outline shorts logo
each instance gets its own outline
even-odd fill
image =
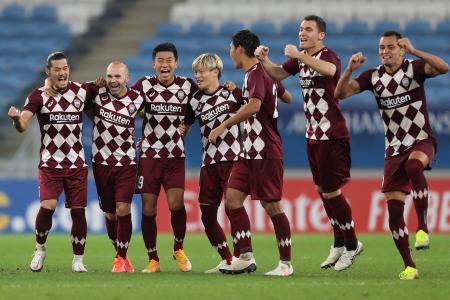
[[[74,106],[78,109],[82,108],[81,107],[81,101],[79,99],[75,99],[73,103]]]
[[[409,79],[405,77],[405,78],[402,79],[401,83],[405,88],[409,86],[410,82],[410,81]]]
[[[224,91],[223,89],[221,95],[225,98],[227,98],[229,96],[230,92],[228,90],[224,89]]]
[[[130,114],[133,114],[136,110],[136,106],[132,103],[128,106],[128,110]]]
[[[183,100],[185,96],[185,94],[183,90],[179,90],[177,93],[177,95],[176,95],[179,100]]]

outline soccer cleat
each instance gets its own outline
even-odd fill
[[[217,266],[211,269],[205,271],[204,273],[207,274],[214,274],[221,273],[220,270],[221,268],[225,268],[228,265],[227,260],[222,260]],[[232,262],[236,260],[237,258],[233,256],[232,258]]]
[[[188,272],[192,270],[192,266],[191,263],[185,253],[183,249],[179,249],[179,250],[173,252],[173,257],[176,261],[181,272]]]
[[[290,276],[294,273],[292,265],[290,262],[286,262],[280,261],[277,267],[273,270],[265,273],[265,275],[270,276]]]
[[[72,263],[72,272],[87,272],[86,266],[83,263],[83,256],[81,255],[74,255],[74,257]]]
[[[429,249],[430,245],[430,243],[429,234],[422,230],[418,230],[415,236],[415,248],[418,250],[424,250]]]
[[[156,273],[161,271],[160,269],[160,265],[159,261],[157,261],[153,259],[151,259],[145,269],[142,270],[143,273]]]
[[[345,247],[344,246],[340,247],[337,247],[331,246],[328,257],[321,263],[320,267],[324,269],[333,267],[345,251]]]
[[[409,280],[418,279],[419,277],[419,273],[417,269],[409,266],[407,268],[399,274],[399,278],[402,280]]]
[[[255,258],[254,260],[253,254],[252,252],[248,252],[240,255],[240,257],[232,262],[230,265],[226,265],[219,269],[221,273],[227,274],[231,274],[236,275],[234,274],[250,273],[255,272],[257,268]]]
[[[344,252],[335,264],[333,268],[337,271],[341,271],[346,269],[350,267],[353,263],[357,255],[359,255],[364,249],[363,244],[359,241],[358,241],[356,249],[351,251],[344,250]]]
[[[121,273],[126,272],[125,266],[125,262],[123,258],[119,256],[115,258],[114,257],[113,263],[113,267],[112,272],[115,273]]]
[[[46,256],[46,253],[45,248],[39,249],[41,250],[36,249],[34,252],[32,260],[30,264],[30,267],[31,271],[35,272],[39,272],[42,270],[44,261]]]
[[[129,259],[128,255],[126,255],[125,264],[125,268],[126,272],[132,273],[136,271],[135,270],[132,264],[130,259]]]

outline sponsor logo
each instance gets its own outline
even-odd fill
[[[175,105],[162,103],[158,104],[152,104],[154,103],[150,104],[150,109],[152,112],[163,113],[161,114],[177,113],[181,113],[182,111],[182,110],[181,106],[177,106]]]
[[[99,112],[102,117],[107,121],[113,123],[115,123],[121,125],[130,125],[130,120],[122,116],[112,113],[114,112],[105,111],[102,107]]]
[[[79,99],[75,99],[73,103],[76,108],[79,109],[81,108],[81,101]]]
[[[300,79],[300,85],[303,87],[308,87],[312,85],[314,85],[314,81],[311,79]]]
[[[402,104],[411,100],[411,99],[410,95],[405,95],[403,96],[398,96],[394,98],[392,98],[380,99],[380,102],[383,107],[389,108],[401,105]]]
[[[63,123],[70,123],[78,121],[80,121],[80,115],[78,114],[73,114],[55,113],[50,113],[49,118],[50,122]]]
[[[224,112],[228,111],[230,109],[229,105],[225,103],[225,104],[220,105],[200,116],[201,120],[204,121],[209,121],[213,120],[217,117]]]

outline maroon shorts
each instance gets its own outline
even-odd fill
[[[39,168],[39,195],[40,201],[54,199],[58,199],[63,190],[65,194],[65,208],[78,207],[86,207],[87,203],[87,180],[88,170],[86,167],[69,169],[44,168]]]
[[[228,188],[232,188],[240,191],[246,194],[250,194],[253,200],[278,201],[282,199],[283,177],[283,160],[279,159],[260,159],[248,160],[244,159],[236,162],[233,165],[228,184]]]
[[[139,162],[138,172],[137,189],[139,193],[150,193],[158,195],[162,185],[166,191],[172,188],[178,188],[185,189],[185,158],[141,158]]]
[[[229,162],[222,162],[209,165],[202,167],[200,173],[200,179],[199,186],[200,184],[199,200],[200,204],[204,204],[218,207],[219,206],[228,182],[233,165],[233,161]]]
[[[435,146],[434,142],[430,138],[425,140],[421,141],[414,145],[407,151],[396,156],[385,159],[384,164],[384,174],[382,188],[382,193],[396,191],[400,191],[409,194],[411,189],[411,186],[405,169],[405,165],[411,152],[416,151],[420,151],[424,153],[428,156],[429,160],[429,164],[426,168],[431,169],[431,163],[434,157],[435,151]]]
[[[350,180],[350,170],[351,164],[350,149],[350,145],[347,139],[319,141],[307,139],[307,154],[310,167],[315,185],[320,187],[323,192],[328,193],[338,190]]]
[[[135,188],[136,182],[136,175],[137,169],[136,165],[122,166],[110,166],[94,163],[93,166],[93,170],[100,207],[104,212],[111,213],[116,213],[116,202],[131,203]]]

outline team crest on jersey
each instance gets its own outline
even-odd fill
[[[128,110],[130,114],[133,114],[136,110],[136,106],[132,103],[128,106]]]
[[[221,95],[225,98],[227,98],[230,94],[230,93],[227,89],[223,89],[221,93]]]
[[[183,90],[179,90],[176,95],[179,100],[180,100],[184,99],[185,95],[184,91]]]
[[[82,108],[81,107],[81,101],[79,99],[75,99],[73,103],[74,106],[78,109]]]
[[[409,78],[405,77],[404,77],[401,82],[402,86],[406,88],[409,86],[410,82]]]

